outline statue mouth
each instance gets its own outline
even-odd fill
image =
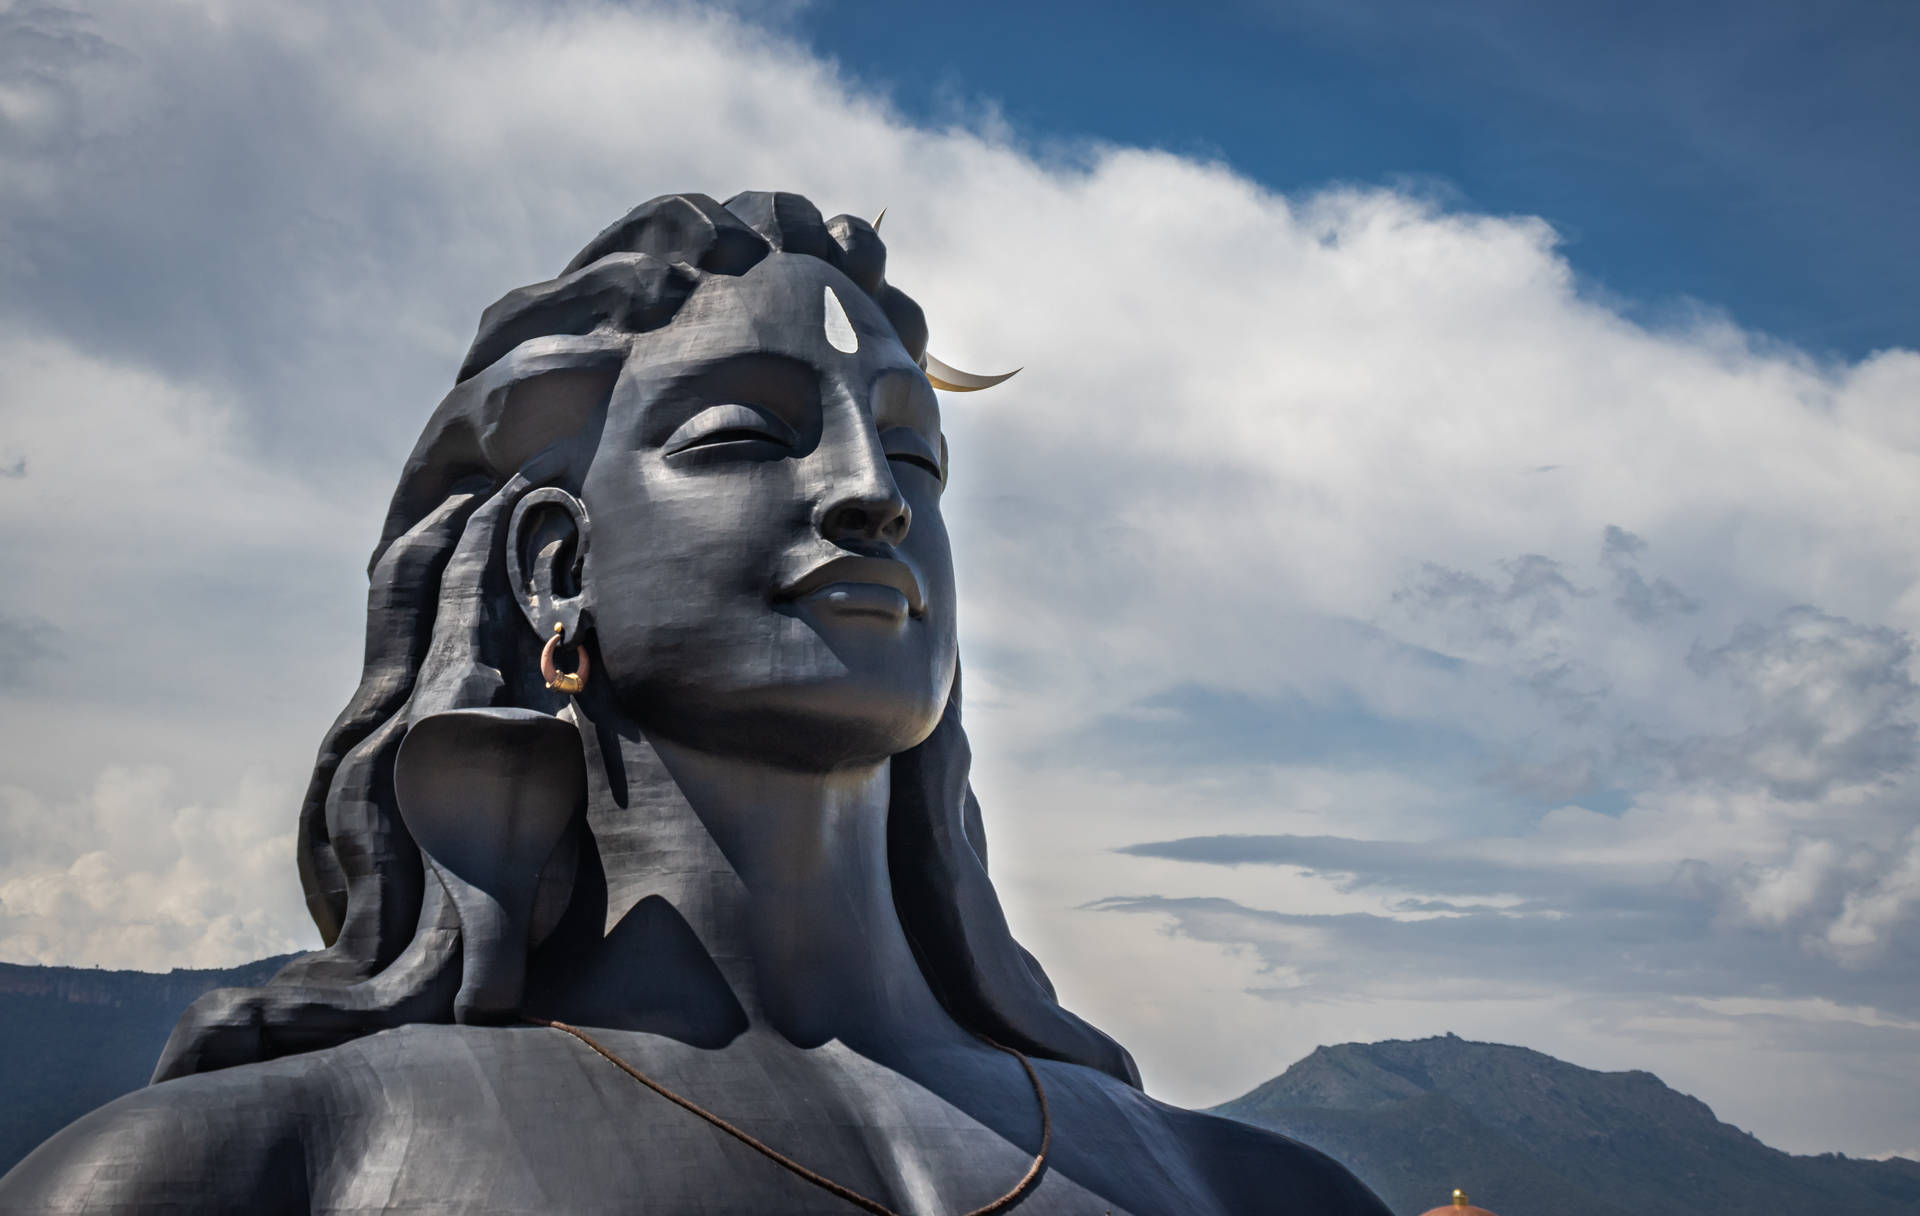
[[[787,600],[810,600],[847,614],[879,616],[897,620],[904,616],[921,617],[925,614],[925,596],[918,575],[908,563],[893,559],[849,554],[821,563],[780,589],[779,598]]]

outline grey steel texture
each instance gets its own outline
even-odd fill
[[[1029,1165],[1041,1135],[1034,1095],[1018,1064],[979,1035],[1034,1056],[1053,1111],[1053,1154],[1022,1214],[1386,1214],[1386,1208],[1339,1164],[1287,1138],[1148,1098],[1126,1051],[1060,1005],[1040,965],[1012,939],[990,880],[962,721],[952,560],[940,509],[947,457],[920,307],[885,280],[885,249],[871,225],[789,194],[753,192],[720,203],[697,193],[654,198],[603,232],[556,279],[513,291],[486,311],[457,379],[405,464],[370,570],[364,677],[322,745],[299,824],[298,866],[325,948],[296,959],[262,988],[212,992],[184,1014],[148,1086],[71,1124],[0,1179],[0,1212],[844,1213],[852,1209],[644,1088],[562,1032],[522,1023],[529,1016],[579,1024],[639,1070],[819,1173],[901,1213],[962,1213],[1003,1193]],[[558,626],[561,667],[587,660],[587,686],[568,697],[541,679],[539,654]]]

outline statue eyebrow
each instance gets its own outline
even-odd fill
[[[869,405],[877,426],[883,429],[893,426],[904,426],[920,432],[936,445],[941,433],[938,401],[923,375],[915,369],[895,367],[883,369],[876,375],[869,393]]]
[[[691,366],[674,378],[676,395],[693,394],[711,404],[732,401],[764,407],[775,413],[801,433],[807,432],[818,413],[820,398],[819,372],[805,361],[760,350],[723,355]]]

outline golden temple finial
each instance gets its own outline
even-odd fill
[[[1463,1208],[1469,1206],[1469,1202],[1465,1192],[1459,1188],[1455,1188],[1452,1193],[1452,1203],[1455,1208]]]

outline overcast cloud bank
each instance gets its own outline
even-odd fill
[[[946,402],[971,730],[1002,896],[1069,1000],[1134,1047],[1156,1091],[1194,1103],[1230,1097],[1322,1042],[1442,1032],[1517,1042],[1597,1067],[1648,1067],[1774,1142],[1796,1149],[1901,1150],[1920,1140],[1914,635],[1919,628],[1920,352],[1826,364],[1699,310],[1682,327],[1650,330],[1582,291],[1541,218],[1468,214],[1395,190],[1346,187],[1282,198],[1219,166],[1134,148],[1025,149],[990,121],[921,130],[782,40],[729,17],[588,4],[299,7],[295,4],[12,6],[0,26],[0,550],[14,576],[0,591],[0,959],[207,966],[309,944],[288,842],[311,751],[357,675],[363,566],[401,458],[454,371],[482,305],[548,275],[632,202],[668,190],[798,189],[831,211],[887,208],[893,275],[927,307],[941,357],[966,368],[1027,367],[1003,389]]]

